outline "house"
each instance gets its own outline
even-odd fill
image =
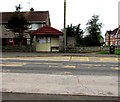
[[[31,29],[28,30],[24,32],[25,36],[23,38],[23,45],[29,45],[30,43],[30,38],[29,33],[34,32],[32,31],[36,30],[41,27],[46,26],[46,25],[51,26],[50,18],[49,13],[49,11],[36,11],[32,10],[28,12],[17,12],[23,14],[26,18],[30,25]],[[8,46],[6,45],[12,46],[17,45],[18,41],[17,43],[18,40],[17,35],[19,34],[15,33],[15,34],[11,31],[5,28],[5,24],[9,23],[8,22],[8,19],[12,16],[13,12],[1,12],[0,15],[1,15],[0,20],[0,28],[2,28],[2,34],[0,34],[1,35],[0,37],[0,41],[2,38],[2,46]]]
[[[61,36],[63,36],[63,32],[60,31],[52,27],[48,26],[43,26],[45,27],[41,27],[30,34],[32,37],[32,35],[36,37],[35,38],[36,40],[32,43],[35,43],[35,50],[38,52],[59,52],[61,48],[59,48],[63,46],[59,45],[62,43],[60,43],[61,39]]]
[[[101,34],[100,38],[100,42],[102,46],[104,43],[104,38]]]
[[[107,46],[112,45],[116,46],[120,46],[120,27],[117,28],[112,31],[107,31],[105,34],[105,45]]]

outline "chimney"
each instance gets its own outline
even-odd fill
[[[35,10],[32,8],[29,10],[32,12]]]

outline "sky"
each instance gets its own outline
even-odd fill
[[[101,16],[99,18],[100,20],[98,21],[103,23],[102,34],[104,38],[104,36],[106,31],[108,30],[112,30],[118,27],[118,4],[119,0],[66,0],[66,20],[66,26],[72,24],[75,26],[76,25],[81,24],[81,27],[84,31],[86,27],[86,24],[90,18],[94,15],[93,14]],[[51,26],[58,29],[59,30],[63,29],[64,25],[64,0],[2,0],[2,2],[0,4],[0,12],[11,12],[15,11],[15,6],[21,4],[22,8],[23,7],[21,11],[29,11],[29,8],[33,7],[35,11],[49,11],[50,14]]]

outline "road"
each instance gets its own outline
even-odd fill
[[[2,70],[3,72],[22,73],[34,73],[47,74],[64,75],[101,75],[114,76],[118,75],[118,71],[120,70],[118,67],[118,62],[117,58],[112,58],[94,57],[70,57],[66,56],[68,57],[23,57],[3,58],[2,61]]]
[[[23,100],[32,100],[29,102],[35,102],[39,100],[39,101],[42,100],[42,101],[45,100],[49,100],[53,101],[54,100],[56,102],[62,100],[62,102],[64,101],[67,102],[64,100],[69,100],[71,102],[75,102],[73,101],[78,100],[80,102],[85,102],[83,101],[88,102],[102,102],[100,101],[105,102],[119,102],[117,97],[104,97],[90,96],[84,96],[80,95],[82,96],[76,95],[56,95],[52,94],[54,95],[38,94],[27,94],[23,93],[25,94],[21,93],[3,93],[2,92],[3,102],[10,102],[11,99],[11,102],[18,102],[19,99],[19,101],[21,100],[23,102],[27,102]]]
[[[3,93],[3,99],[14,99],[14,98],[18,100],[21,99],[30,99],[34,100],[38,99],[39,101],[39,98],[45,100],[45,99],[52,100],[50,99],[57,100],[79,100],[83,99],[94,100],[108,100],[112,102],[118,102],[116,101],[111,101],[117,98],[110,97],[97,97],[95,95],[99,96],[100,95],[101,96],[101,94],[104,96],[117,96],[118,89],[117,88],[118,83],[117,78],[119,69],[118,64],[118,58],[114,57],[107,57],[109,58],[103,57],[89,57],[69,56],[60,56],[54,57],[56,56],[52,57],[6,57],[2,58],[2,61],[0,65],[2,66],[2,72],[4,72],[2,76],[4,77],[3,84]],[[70,96],[58,95],[60,94],[55,95],[53,94],[60,93],[69,93],[72,95],[76,94],[77,95],[81,93],[81,91],[83,96]],[[44,94],[46,95],[36,94],[22,94],[22,92],[30,93],[34,92],[39,93],[49,93],[50,95]],[[88,96],[85,95],[91,95],[91,93],[94,95],[90,97]],[[20,92],[19,94],[14,92]],[[30,73],[31,74],[26,74],[26,73]],[[100,86],[103,85],[104,87]]]

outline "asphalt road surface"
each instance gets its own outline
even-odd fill
[[[23,100],[29,100],[31,102],[35,102],[35,100],[39,100],[38,102],[41,100],[44,102],[43,100],[49,100],[53,101],[54,100],[56,102],[59,100],[63,100],[58,102],[63,102],[65,101],[66,102],[65,100],[70,100],[67,102],[71,101],[69,102],[77,102],[74,100],[78,100],[78,102],[119,102],[117,97],[105,97],[91,96],[86,96],[72,95],[52,95],[46,94],[48,95],[44,94],[27,94],[23,93],[25,94],[21,93],[2,93],[2,97],[4,101],[2,102],[10,102],[8,101],[13,102],[19,102],[21,99],[21,102],[27,102]]]
[[[3,59],[2,62],[2,70],[3,72],[22,73],[34,73],[39,74],[37,73],[43,74],[47,74],[64,75],[103,75],[114,76],[118,75],[119,68],[118,67],[118,62],[113,61],[105,62],[97,61],[97,57],[96,59],[92,59],[88,61],[82,60],[84,61],[69,61],[65,60],[65,61],[60,60],[60,62],[58,59],[54,59],[54,61],[48,60],[36,60],[36,58],[32,57],[30,57],[24,60],[24,58],[20,59],[21,58],[11,59],[13,58]]]
[[[2,61],[1,65],[2,67],[2,72],[7,73],[28,73],[45,74],[64,75],[96,75],[103,76],[101,75],[112,76],[117,76],[119,71],[118,62],[113,59],[107,59],[110,61],[104,61],[104,59],[97,60],[100,58],[88,58],[86,57],[81,59],[77,58],[77,57],[71,60],[67,60],[67,58],[60,59],[58,58],[52,58],[55,60],[46,59],[42,59],[41,57],[37,57],[19,58],[15,57],[17,58],[3,58]],[[76,100],[83,100],[80,102],[119,102],[117,98],[111,97],[106,97],[80,96],[59,95],[49,95],[33,94],[29,94],[7,93],[3,93],[3,102],[18,102],[18,100],[21,100],[21,102],[27,102],[22,100],[26,99],[31,100],[30,102],[35,102],[35,100],[55,100],[55,102],[58,100],[63,100],[63,101],[64,102],[64,100],[71,100],[69,101],[73,102]],[[90,99],[92,101],[89,101]],[[104,101],[101,101],[102,99]],[[84,99],[85,101],[83,101]],[[88,101],[86,101],[87,99]],[[100,101],[98,101],[99,99]],[[74,101],[71,101],[72,100]],[[96,101],[93,101],[94,100]]]

